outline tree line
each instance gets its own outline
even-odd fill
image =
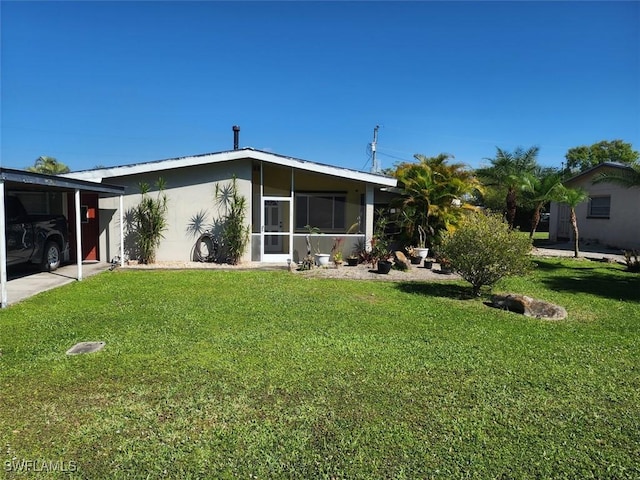
[[[577,205],[588,199],[587,193],[579,189],[569,189],[562,183],[566,179],[606,162],[622,163],[631,167],[618,173],[605,173],[598,175],[597,182],[616,182],[627,186],[640,185],[640,171],[639,154],[631,145],[620,140],[598,142],[590,146],[581,146],[570,149],[565,156],[566,161],[561,168],[545,167],[538,163],[539,147],[519,148],[511,151],[497,147],[495,157],[487,158],[488,166],[473,170],[453,161],[453,156],[446,154],[430,157],[419,154],[414,155],[415,162],[402,162],[384,172],[398,179],[398,197],[392,206],[397,208],[397,221],[401,226],[403,241],[408,243],[419,242],[419,228],[426,228],[430,235],[431,245],[438,244],[440,235],[455,229],[464,218],[467,211],[481,208],[496,213],[501,213],[511,230],[515,227],[517,210],[522,208],[532,212],[528,227],[530,239],[534,237],[544,209],[552,200],[566,204],[570,207],[570,219],[574,233],[574,249],[577,257],[578,230],[575,209]]]

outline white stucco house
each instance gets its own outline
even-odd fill
[[[300,261],[306,253],[305,225],[317,226],[322,233],[313,239],[313,244],[328,254],[336,237],[343,237],[342,252],[346,257],[357,242],[370,238],[373,232],[374,207],[385,202],[385,188],[396,187],[396,180],[388,177],[294,158],[249,148],[234,148],[234,150],[113,167],[74,172],[64,175],[70,178],[125,187],[123,198],[83,198],[84,203],[94,202],[96,206],[90,219],[97,223],[96,236],[83,242],[94,242],[96,260],[109,261],[120,254],[120,247],[123,242],[125,257],[133,248],[133,239],[128,235],[127,214],[141,199],[139,185],[142,181],[153,186],[160,176],[166,183],[165,192],[168,199],[168,228],[157,252],[157,261],[189,261],[193,259],[196,238],[188,226],[196,216],[205,212],[210,224],[218,214],[214,206],[215,184],[224,185],[236,177],[239,193],[248,200],[247,219],[251,234],[249,248],[241,261],[272,262]],[[120,231],[120,205],[122,205],[125,234],[122,242]]]
[[[628,188],[611,182],[593,183],[594,178],[603,172],[610,171],[615,172],[630,168],[624,165],[615,163],[602,163],[567,180],[563,183],[569,188],[581,188],[587,191],[589,195],[589,200],[577,206],[576,211],[580,240],[585,243],[598,244],[608,247],[622,249],[640,249],[640,187],[634,187]],[[559,241],[570,238],[572,234],[569,218],[569,210],[568,206],[553,202],[550,207],[550,214],[549,237],[551,241]]]

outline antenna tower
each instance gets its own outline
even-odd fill
[[[377,139],[378,135],[379,125],[376,125],[374,129],[373,140],[371,144],[372,157],[372,161],[371,172],[374,173],[379,173],[380,169],[380,167],[377,160],[376,153]]]

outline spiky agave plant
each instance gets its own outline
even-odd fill
[[[246,218],[247,202],[245,197],[238,192],[237,183],[237,179],[234,175],[230,183],[224,185],[216,184],[215,191],[215,200],[223,215],[222,222],[222,241],[230,264],[238,264],[248,245],[250,232],[246,222]]]
[[[155,199],[150,194],[150,186],[146,183],[140,183],[139,187],[141,192],[142,198],[140,202],[133,210],[133,218],[139,256],[138,261],[143,264],[154,263],[156,259],[156,252],[167,226],[167,198],[164,192],[165,184],[163,179],[159,178],[156,185],[158,191]]]

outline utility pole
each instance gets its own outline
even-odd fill
[[[377,162],[376,153],[377,139],[379,127],[379,125],[375,125],[374,131],[373,142],[371,143],[372,159],[372,163],[371,172],[374,173],[379,173],[380,168]]]

